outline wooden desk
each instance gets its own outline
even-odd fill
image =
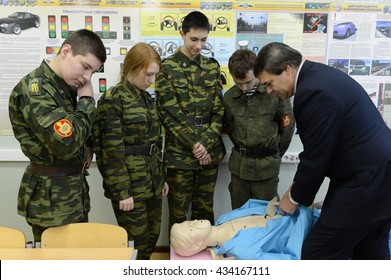
[[[136,258],[136,251],[132,248],[0,248],[0,259],[3,260],[130,260]]]

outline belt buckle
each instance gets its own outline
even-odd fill
[[[153,150],[155,146],[156,148],[156,143],[154,143],[150,145],[150,148],[149,155],[152,156]]]
[[[239,148],[239,151],[240,155],[246,157],[247,156],[247,152],[246,148]]]
[[[195,116],[194,126],[195,125],[197,127],[199,127],[203,125],[203,117],[201,116]]]

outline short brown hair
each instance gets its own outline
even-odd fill
[[[244,79],[249,71],[253,70],[256,57],[256,55],[254,52],[247,49],[239,49],[234,52],[229,59],[228,64],[229,71],[232,76],[239,79]]]
[[[61,49],[65,43],[66,44],[70,45],[72,49],[72,55],[76,56],[77,55],[82,55],[84,56],[90,53],[91,54],[98,58],[101,63],[105,62],[107,57],[106,53],[106,49],[102,41],[99,36],[92,31],[85,29],[80,29],[73,33],[67,38],[66,38],[61,46]]]

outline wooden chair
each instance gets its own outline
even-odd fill
[[[16,229],[4,227],[0,227],[0,248],[25,248],[26,246],[26,239],[24,233],[21,231]]]
[[[92,223],[75,223],[46,229],[41,236],[41,248],[93,248],[97,247],[104,248],[117,248],[128,247],[128,236],[126,231],[122,227],[110,224]]]

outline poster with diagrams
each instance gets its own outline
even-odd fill
[[[115,85],[119,80],[123,60],[128,50],[137,42],[146,42],[155,48],[163,59],[171,55],[180,48],[182,41],[180,35],[182,19],[191,11],[199,10],[209,18],[210,24],[208,40],[201,54],[215,58],[221,65],[224,92],[234,84],[228,70],[228,59],[236,49],[245,47],[257,53],[263,46],[272,41],[283,42],[302,52],[305,59],[321,62],[336,68],[355,79],[363,86],[388,125],[391,128],[391,4],[374,3],[370,1],[268,1],[242,0],[228,1],[99,0],[0,0],[0,135],[12,135],[8,114],[8,100],[10,92],[20,79],[39,65],[43,59],[51,59],[56,55],[63,41],[76,30],[84,28],[94,31],[101,37],[105,45],[108,58],[102,70],[94,75],[93,82],[96,98],[111,86]]]

